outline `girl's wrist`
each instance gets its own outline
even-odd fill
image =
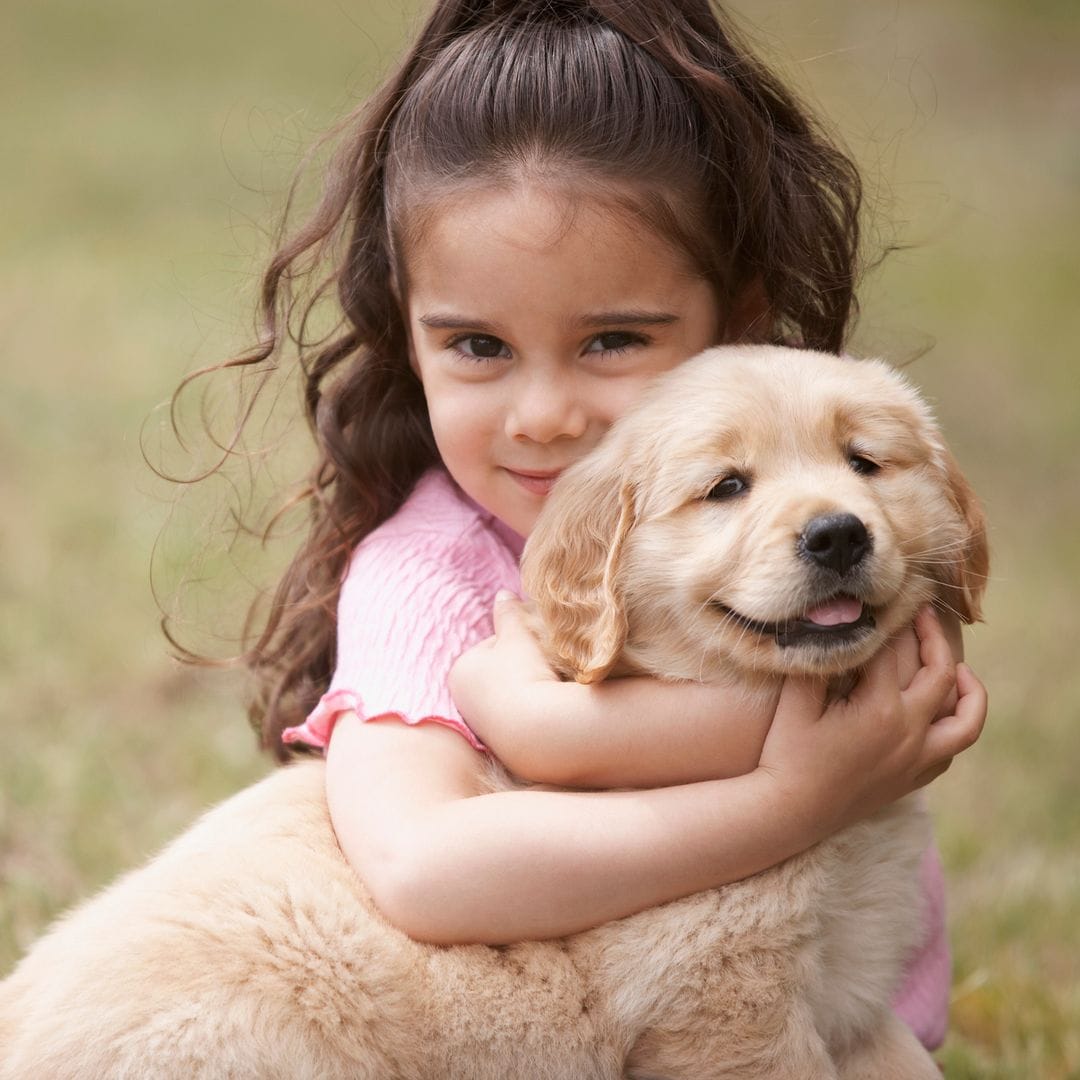
[[[759,766],[754,774],[761,786],[763,803],[784,829],[788,831],[793,854],[807,849],[843,827],[846,823],[835,799],[825,793],[821,784],[816,782],[811,770],[794,771],[794,775],[789,774],[781,775],[771,766]]]

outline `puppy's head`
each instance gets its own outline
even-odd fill
[[[966,622],[976,621],[989,563],[981,508],[948,451],[926,405],[903,378],[881,362],[847,360],[818,353],[763,346],[711,349],[660,379],[643,401],[616,423],[598,448],[559,479],[526,546],[523,583],[537,604],[549,653],[560,672],[583,682],[635,671],[689,679],[711,679],[733,674],[797,672],[830,675],[861,665],[929,599],[953,610]]]

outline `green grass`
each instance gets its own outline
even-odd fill
[[[282,554],[220,543],[226,486],[177,494],[144,464],[139,440],[173,469],[196,467],[165,440],[156,407],[184,372],[243,344],[267,228],[301,150],[390,63],[418,5],[189,4],[185,6],[14,0],[5,19],[5,167],[0,173],[6,232],[0,252],[0,498],[5,512],[0,537],[0,726],[0,971],[6,971],[54,914],[148,854],[207,805],[267,770],[246,727],[239,677],[185,669],[169,659],[149,578],[153,548],[157,591],[204,645],[225,656],[253,582],[267,583]],[[1074,356],[1079,335],[1080,142],[1075,137],[1080,11],[1067,2],[846,0],[828,6],[745,0],[739,8],[833,122],[866,167],[880,237],[914,242],[866,283],[860,346],[902,361],[933,345],[909,370],[935,400],[958,455],[988,505],[995,559],[987,622],[970,636],[970,659],[992,689],[992,717],[983,739],[932,790],[947,869],[956,970],[952,1032],[942,1058],[950,1078],[1080,1078],[1080,801],[1073,795],[1080,752],[1077,587],[1080,576],[1080,402]],[[251,461],[261,491],[295,468],[294,448],[277,465]],[[277,425],[258,438],[297,440]],[[281,415],[288,413],[294,390],[283,385]]]

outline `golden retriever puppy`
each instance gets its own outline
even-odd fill
[[[210,812],[159,856],[59,922],[0,986],[0,1078],[288,1078],[604,1080],[621,1077],[917,1080],[939,1076],[930,1058],[888,1007],[919,928],[918,864],[929,834],[917,797],[910,797],[765,873],[561,940],[500,946],[437,947],[414,942],[382,920],[338,849],[325,808],[321,762],[283,769]],[[713,350],[675,370],[557,485],[527,548],[523,572],[554,661],[568,677],[590,680],[637,670],[668,678],[739,680],[750,693],[769,691],[786,671],[838,675],[857,668],[930,597],[974,620],[988,565],[982,516],[918,394],[885,365],[764,347]]]

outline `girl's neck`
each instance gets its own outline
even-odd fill
[[[457,483],[442,463],[438,466],[445,471],[462,498],[466,500],[492,521],[493,527],[497,534],[516,558],[520,559],[526,540],[525,538],[469,496]]]

